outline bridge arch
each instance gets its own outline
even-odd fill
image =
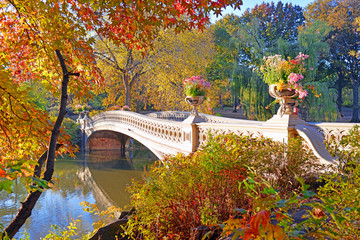
[[[156,141],[152,138],[140,133],[131,127],[128,123],[138,124],[133,120],[126,124],[119,124],[119,119],[112,120],[116,122],[112,122],[110,116],[106,113],[104,117],[102,114],[98,114],[98,115],[81,123],[84,126],[82,127],[83,141],[85,150],[97,150],[114,149],[118,148],[124,153],[126,148],[129,147],[130,139],[134,139],[143,145],[151,151],[154,155],[160,159],[164,157],[165,154],[171,154],[165,148],[165,152],[161,150],[161,146],[159,147]]]
[[[121,131],[111,130],[107,130],[105,127],[104,130],[98,130],[93,132],[87,137],[86,146],[86,150],[92,151],[95,150],[109,150],[120,149],[122,156],[125,156],[125,151],[130,145],[131,138],[137,141],[143,145],[153,153],[154,153],[157,158],[161,159],[164,155],[163,153],[152,148],[153,147],[146,142],[136,136],[130,136],[125,134]]]
[[[93,132],[89,135],[87,140],[86,143],[86,149],[87,149],[91,151],[96,150],[120,150],[122,154],[124,153],[126,148],[129,147],[130,143],[130,137],[121,133],[113,131],[107,130],[101,130]]]

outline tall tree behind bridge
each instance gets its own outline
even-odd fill
[[[239,98],[246,116],[251,119],[265,120],[272,116],[274,109],[271,111],[265,108],[274,100],[268,94],[267,85],[263,83],[257,71],[251,71],[253,69],[257,69],[262,63],[263,57],[276,54],[280,54],[285,58],[290,57],[294,58],[301,51],[312,56],[308,59],[308,71],[306,77],[306,81],[311,82],[318,81],[319,72],[316,70],[319,63],[319,57],[327,53],[327,44],[323,42],[324,36],[330,31],[326,24],[320,23],[306,27],[304,26],[305,20],[301,7],[279,2],[278,4],[271,3],[259,5],[252,9],[248,10],[240,17],[231,16],[227,16],[215,24],[224,29],[231,37],[229,38],[237,52],[236,63],[233,64],[234,68],[231,78],[233,83],[239,90]],[[318,98],[311,94],[303,104],[304,109],[311,115],[309,119],[323,120],[325,116],[329,120],[335,120],[337,116],[332,97],[334,93],[330,92],[328,83],[321,83],[316,85],[322,96]],[[323,105],[321,114],[314,108],[318,109],[318,105]],[[245,77],[250,72],[253,77]],[[236,76],[236,74],[244,74],[244,76]],[[247,67],[250,71],[245,71]],[[312,105],[312,101],[317,104]],[[332,114],[325,113],[325,111]]]
[[[338,74],[337,87],[339,93],[338,102],[339,108],[341,108],[342,101],[341,96],[342,89],[346,84],[345,82],[347,78],[350,79],[353,91],[353,112],[351,122],[359,122],[359,97],[360,75],[360,58],[359,54],[360,48],[360,35],[356,25],[356,19],[360,14],[360,0],[332,0],[322,1],[318,0],[308,6],[305,15],[307,20],[311,23],[318,19],[326,22],[334,28],[329,34],[327,40],[330,46],[330,54],[329,61],[333,69]]]
[[[154,46],[155,56],[152,60],[151,65],[151,69],[148,75],[148,79],[144,83],[144,100],[152,105],[154,109],[161,110],[190,110],[190,106],[184,101],[185,95],[183,88],[183,83],[184,79],[194,76],[201,75],[206,79],[206,69],[212,60],[214,54],[213,33],[211,29],[207,29],[201,32],[197,31],[190,31],[179,34],[175,34],[175,32],[169,29],[161,32],[161,37],[156,41]],[[203,105],[201,111],[206,110],[204,106],[210,103],[216,104],[215,98],[217,89],[213,83],[208,97],[211,98],[209,103]]]
[[[215,55],[212,62],[208,65],[207,70],[207,75],[209,80],[218,85],[220,90],[219,94],[221,97],[221,102],[228,100],[227,97],[231,91],[233,100],[237,102],[238,96],[238,92],[235,92],[238,85],[234,83],[234,79],[232,78],[232,74],[234,71],[234,67],[237,63],[238,50],[236,43],[232,39],[232,30],[236,29],[236,22],[237,16],[233,14],[225,16],[222,20],[218,21],[210,27],[213,29],[214,35]]]
[[[149,61],[154,55],[152,51],[148,51],[145,57],[143,53],[135,48],[131,48],[122,43],[115,45],[111,40],[100,38],[96,43],[96,53],[98,66],[103,74],[105,81],[104,87],[100,87],[100,93],[105,92],[106,96],[102,103],[106,106],[117,105],[121,106],[126,105],[132,108],[131,99],[132,101],[131,94],[139,80],[150,69]]]
[[[252,9],[248,10],[241,16],[228,15],[216,23],[218,27],[226,31],[222,36],[228,34],[231,45],[221,45],[221,41],[217,41],[217,48],[224,49],[217,53],[223,56],[226,56],[223,52],[228,49],[232,55],[235,50],[234,58],[223,58],[223,64],[228,67],[231,60],[232,62],[232,68],[228,73],[233,83],[239,90],[239,99],[247,117],[252,119],[265,120],[271,116],[271,112],[265,108],[272,100],[268,95],[267,87],[252,69],[261,65],[263,57],[274,54],[283,54],[285,57],[290,56],[294,57],[298,52],[297,37],[298,33],[297,28],[303,24],[304,20],[301,7],[279,2],[278,4],[270,3],[257,5]],[[235,76],[238,74],[244,74],[244,76]],[[215,66],[212,71],[217,71]],[[247,77],[249,71],[251,77]]]

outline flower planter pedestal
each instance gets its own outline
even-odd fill
[[[87,110],[83,111],[84,115],[83,120],[86,120],[90,118],[88,116],[89,112],[90,111],[85,111]]]
[[[284,115],[290,115],[294,114],[294,107],[298,106],[298,103],[296,99],[293,99],[298,96],[298,92],[297,94],[292,88],[290,91],[288,85],[284,85],[283,91],[279,91],[276,84],[273,84],[269,86],[269,92],[270,96],[278,100],[280,105],[280,107],[278,110],[277,115],[283,116]]]
[[[199,115],[196,107],[200,105],[204,102],[204,96],[187,96],[185,99],[186,102],[192,106],[192,110],[189,117],[188,118],[184,120],[184,122],[189,123],[194,123],[205,122],[205,119],[204,119]]]
[[[285,134],[287,131],[288,137],[292,137],[298,135],[295,129],[295,125],[310,125],[303,120],[295,113],[294,109],[298,104],[297,99],[293,99],[299,95],[293,90],[288,90],[288,86],[284,85],[284,91],[277,91],[277,85],[273,84],[269,86],[269,93],[272,97],[276,98],[279,102],[280,106],[276,115],[275,115],[270,119],[265,122],[265,125],[271,125],[275,127],[282,127]]]

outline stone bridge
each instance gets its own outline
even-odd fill
[[[336,160],[327,151],[323,143],[324,139],[332,139],[338,142],[355,125],[351,123],[309,123],[302,120],[296,115],[275,115],[270,120],[262,122],[258,121],[235,119],[203,114],[199,116],[195,117],[188,112],[158,112],[145,115],[128,111],[115,110],[101,113],[89,118],[78,119],[82,133],[82,150],[121,149],[125,154],[125,149],[129,144],[131,138],[136,140],[148,148],[160,159],[167,154],[174,155],[178,153],[182,153],[189,154],[195,152],[200,145],[206,141],[208,132],[219,133],[234,133],[238,135],[246,135],[254,137],[265,137],[270,138],[276,141],[287,142],[289,137],[300,135],[303,139],[307,148],[311,149],[322,163],[336,163]]]

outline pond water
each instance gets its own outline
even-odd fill
[[[126,152],[126,157],[120,157],[120,151],[99,151],[88,154],[80,154],[74,159],[66,157],[57,159],[55,166],[54,178],[57,180],[54,188],[45,191],[41,196],[32,212],[31,216],[21,230],[15,237],[16,239],[25,238],[27,234],[31,240],[37,240],[42,238],[52,230],[51,225],[56,225],[60,227],[66,227],[74,219],[82,220],[76,231],[79,237],[93,230],[92,223],[98,220],[93,215],[83,210],[80,203],[84,201],[97,205],[100,210],[104,210],[111,206],[116,206],[126,210],[130,209],[130,196],[125,190],[132,178],[141,178],[145,172],[156,159],[156,158],[150,151],[138,149],[130,152]],[[11,195],[3,191],[0,192],[0,224],[6,226],[13,218],[16,214],[21,202],[26,198],[27,192],[20,179],[15,184],[14,191]]]

